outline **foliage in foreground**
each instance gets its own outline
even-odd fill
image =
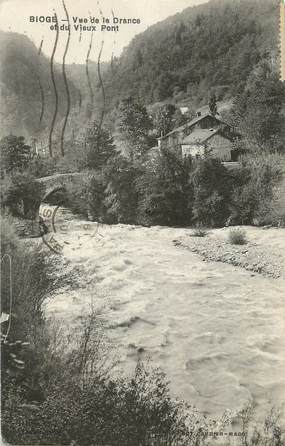
[[[200,445],[206,432],[206,423],[193,412],[192,418],[188,420],[182,404],[170,399],[168,387],[161,371],[148,371],[139,363],[132,378],[109,380],[95,376],[86,384],[81,381],[79,376],[68,377],[65,372],[65,381],[59,380],[47,389],[45,401],[40,404],[26,405],[19,395],[11,394],[9,400],[3,412],[3,432],[7,440],[12,443],[23,444],[69,444],[73,441],[80,445],[120,445],[124,446],[162,444]]]
[[[10,306],[10,271],[8,259],[10,256],[12,268],[11,274],[13,289],[13,320],[11,336],[15,338],[29,336],[32,330],[42,319],[42,311],[41,306],[48,294],[57,289],[59,285],[59,281],[56,274],[58,260],[51,256],[50,252],[44,252],[41,245],[36,245],[32,246],[20,240],[14,232],[11,219],[1,218],[1,258],[6,257],[1,263],[2,282],[1,280],[1,295],[2,311],[8,314]]]
[[[21,389],[21,394],[28,400],[34,396],[43,394],[39,379],[45,354],[45,349],[38,348],[42,341],[45,329],[42,305],[49,294],[59,288],[59,282],[57,274],[58,260],[48,252],[44,252],[40,245],[31,245],[19,240],[14,231],[11,219],[1,218],[1,311],[9,316],[8,320],[1,324],[1,339],[8,343],[1,351],[2,402],[6,399],[8,389],[11,383],[15,382],[16,388]],[[19,376],[17,370],[10,370],[10,364],[13,360],[14,356],[21,361],[25,358],[27,366]],[[67,275],[64,274],[60,280],[60,286],[68,283]],[[28,343],[23,351],[21,350],[22,342]],[[48,339],[43,342],[48,346]]]

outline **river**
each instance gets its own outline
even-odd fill
[[[175,245],[172,241],[190,230],[158,227],[146,228],[123,225],[101,227],[92,238],[84,229],[69,230],[64,238],[64,256],[70,265],[80,269],[79,289],[60,292],[48,301],[46,308],[47,314],[63,320],[66,326],[71,328],[78,318],[90,313],[91,304],[101,309],[101,314],[106,322],[108,334],[119,353],[121,369],[127,372],[132,368],[139,356],[151,359],[154,364],[161,366],[170,380],[173,395],[183,398],[207,414],[219,417],[225,409],[237,410],[249,401],[254,401],[261,416],[269,406],[280,406],[285,400],[285,316],[284,279],[271,279],[230,265],[203,261],[199,256]]]

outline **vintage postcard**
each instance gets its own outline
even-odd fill
[[[2,445],[134,446],[285,446],[285,0],[0,0],[0,21],[1,277],[1,439]]]

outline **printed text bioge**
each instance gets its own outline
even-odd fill
[[[127,18],[111,17],[113,18],[105,17],[90,17],[88,18],[84,17],[72,16],[70,21],[70,25],[74,27],[75,31],[97,31],[99,27],[101,31],[119,31],[119,25],[132,24],[134,25],[142,23],[139,18]],[[61,20],[65,22],[64,24],[60,24],[60,20],[59,21],[56,16],[30,16],[28,20],[32,23],[47,23],[51,24],[50,27],[51,30],[56,30],[58,26],[60,30],[68,30],[70,26],[66,24],[67,20]]]

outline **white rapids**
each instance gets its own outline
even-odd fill
[[[78,318],[90,313],[91,304],[99,308],[108,328],[108,333],[120,354],[120,368],[127,372],[134,366],[138,356],[149,357],[155,365],[160,365],[170,379],[172,394],[188,401],[204,412],[217,417],[226,409],[237,410],[249,401],[256,401],[260,415],[272,405],[281,406],[285,400],[285,312],[284,279],[272,279],[226,264],[201,261],[201,257],[184,249],[174,246],[173,239],[186,234],[190,230],[158,227],[146,228],[124,225],[101,227],[94,237],[90,237],[83,229],[71,230],[65,235],[63,255],[71,264],[80,268],[80,287],[76,290],[63,290],[47,301],[46,313],[62,320],[72,329]]]

